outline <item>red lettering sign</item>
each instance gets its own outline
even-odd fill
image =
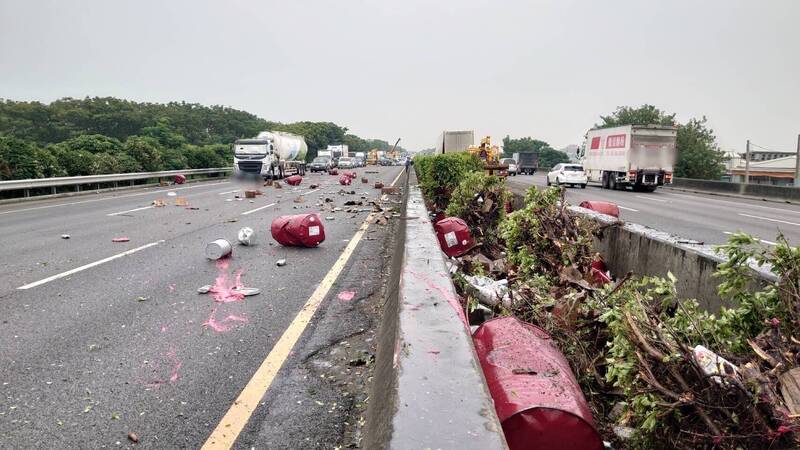
[[[619,135],[611,135],[607,136],[606,143],[606,148],[624,148],[626,144],[626,134],[621,134]]]
[[[593,137],[591,141],[590,149],[592,150],[599,149],[600,147],[600,141],[601,143],[600,137]]]

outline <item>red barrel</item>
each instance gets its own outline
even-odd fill
[[[339,183],[342,185],[350,185],[352,182],[352,178],[346,175],[342,175],[339,179]]]
[[[475,245],[475,241],[472,237],[468,226],[462,219],[455,217],[448,217],[436,222],[434,226],[440,246],[443,252],[451,257],[457,257],[463,255]]]
[[[294,175],[287,177],[285,180],[287,184],[294,186],[296,186],[300,184],[303,178],[299,175]]]
[[[597,212],[615,217],[619,217],[619,210],[618,206],[614,203],[610,202],[594,201],[582,201],[579,206],[583,208],[589,209]]]
[[[338,175],[338,169],[334,168],[332,168],[327,172],[331,175]]]
[[[548,450],[552,449],[599,450],[603,448],[603,442],[595,428],[589,407],[567,361],[552,341],[548,334],[540,328],[511,317],[503,317],[488,321],[481,325],[473,335],[476,352],[481,365],[510,449],[514,450],[525,449]]]
[[[186,176],[182,174],[176,174],[174,178],[174,183],[177,184],[184,184],[186,181]]]
[[[345,175],[352,179],[356,178],[358,176],[357,173],[358,172],[352,171],[350,172],[345,172]]]
[[[317,213],[304,214],[285,216],[281,216],[274,219],[271,224],[271,233],[273,238],[282,245],[287,246],[296,246],[315,247],[325,239],[325,234],[324,227]]]

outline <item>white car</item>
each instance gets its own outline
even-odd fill
[[[546,183],[548,187],[553,184],[560,186],[563,185],[569,185],[574,186],[579,185],[585,189],[588,182],[587,176],[582,166],[577,164],[565,164],[557,164],[547,175]]]
[[[507,173],[512,176],[516,176],[518,172],[517,161],[512,158],[505,158],[500,160],[501,165],[502,164],[506,164],[508,165]]]

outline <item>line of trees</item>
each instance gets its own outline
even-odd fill
[[[261,131],[286,131],[304,136],[309,149],[307,159],[313,159],[319,150],[333,144],[348,144],[351,151],[366,151],[373,148],[387,150],[392,146],[385,141],[361,138],[348,132],[347,128],[330,122],[298,122],[285,124],[265,120],[245,111],[221,106],[206,106],[194,103],[174,102],[164,104],[135,102],[111,97],[96,97],[81,99],[65,98],[48,103],[0,100],[0,180],[183,169],[227,166],[232,164],[232,151],[230,145],[236,138],[253,137]]]
[[[570,162],[569,156],[563,152],[552,148],[547,142],[529,137],[513,139],[507,135],[503,140],[503,147],[504,157],[511,157],[515,153],[539,152],[539,167],[543,169],[549,169],[560,163],[566,163]]]

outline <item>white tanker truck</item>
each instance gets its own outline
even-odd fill
[[[305,157],[308,149],[304,137],[290,133],[274,131],[270,132],[266,131],[259,133],[256,138],[236,140],[233,145],[234,155],[234,175],[242,177],[247,176],[253,177],[258,176],[268,179],[280,179],[288,175],[295,174],[304,175],[306,167]]]

